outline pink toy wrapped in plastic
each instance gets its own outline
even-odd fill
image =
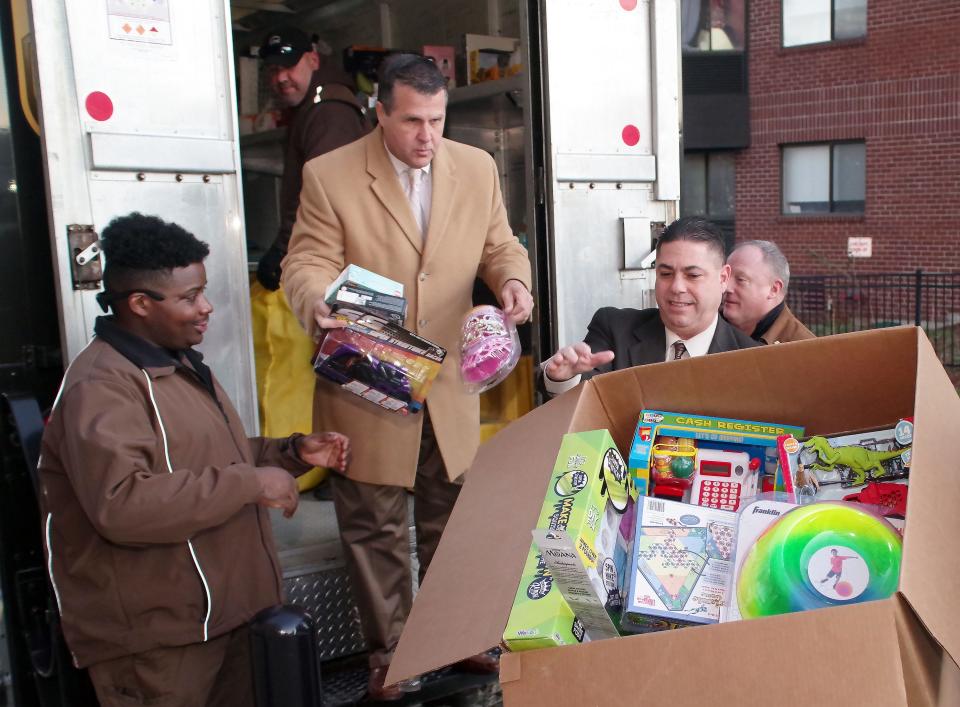
[[[494,387],[505,379],[516,365],[521,353],[521,348],[515,324],[508,319],[501,309],[488,305],[482,305],[473,308],[466,316],[463,324],[460,349],[461,357],[461,378],[468,392],[479,393]]]

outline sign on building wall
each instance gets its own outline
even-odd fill
[[[872,257],[872,237],[848,237],[847,251],[848,257],[855,258],[867,258]]]

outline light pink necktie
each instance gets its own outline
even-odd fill
[[[424,173],[422,169],[416,168],[408,168],[407,173],[408,182],[407,194],[416,222],[422,236],[425,236],[426,230],[426,216],[424,213],[422,196],[423,180]]]

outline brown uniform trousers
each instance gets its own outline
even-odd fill
[[[411,608],[413,597],[408,528],[407,490],[403,487],[371,484],[351,480],[340,475],[331,477],[331,489],[339,525],[347,567],[360,615],[363,632],[370,654],[370,667],[388,666]],[[429,417],[425,412],[414,491],[414,514],[420,582],[424,578],[461,487],[462,480],[449,481]]]
[[[206,642],[177,647],[165,647],[98,663],[89,667],[89,674],[102,707],[129,707],[135,705],[149,705],[157,707],[254,707],[255,703],[251,666],[249,628],[242,626],[229,633]]]

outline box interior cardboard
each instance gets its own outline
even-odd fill
[[[503,655],[501,674],[506,704],[582,704],[625,699],[624,690],[633,690],[632,701],[655,695],[684,704],[698,699],[724,705],[780,690],[778,704],[936,704],[923,698],[937,693],[942,667],[960,654],[960,616],[955,602],[960,544],[960,433],[960,399],[921,329],[900,328],[850,334],[635,368],[599,376],[514,422],[481,448],[413,608],[387,678],[388,683],[444,666],[499,644],[561,438],[564,432],[608,428],[622,451],[628,448],[639,411],[648,408],[805,425],[808,435],[882,426],[912,414],[916,427],[900,592],[889,600],[749,621],[690,628],[559,648]],[[735,656],[783,656],[768,671],[758,671],[756,662]],[[626,679],[650,668],[650,679]]]

